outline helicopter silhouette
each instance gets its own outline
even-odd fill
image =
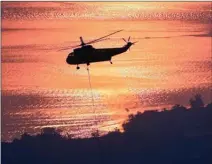
[[[136,43],[137,42],[130,42],[130,36],[127,41],[123,38],[122,38],[126,43],[123,47],[113,48],[102,48],[98,49],[94,48],[91,44],[102,41],[107,39],[107,37],[115,34],[116,33],[123,31],[124,30],[120,30],[99,38],[86,43],[84,42],[82,37],[80,37],[81,44],[76,46],[70,48],[75,48],[73,51],[74,52],[69,53],[67,57],[66,62],[71,65],[77,65],[76,69],[80,69],[79,64],[87,64],[87,70],[90,63],[98,62],[109,61],[112,65],[112,57],[119,54],[126,52],[130,47]],[[69,48],[64,48],[60,50],[62,50],[71,49]],[[80,47],[81,48],[76,48],[78,47]]]

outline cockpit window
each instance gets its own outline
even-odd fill
[[[68,55],[70,56],[74,56],[74,53],[73,52]]]

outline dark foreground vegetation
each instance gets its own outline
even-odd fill
[[[32,136],[25,134],[20,139],[16,139],[11,143],[2,143],[2,163],[5,164],[120,164],[202,164],[212,164],[212,103],[205,105],[203,103],[200,96],[197,95],[195,98],[190,100],[191,108],[186,108],[176,104],[171,110],[155,111],[148,111],[134,115],[130,115],[128,121],[123,124],[124,133],[122,133],[117,130],[101,137],[96,132],[92,138],[82,139],[70,139],[63,137],[54,129],[48,128],[43,130],[41,134],[34,136]]]

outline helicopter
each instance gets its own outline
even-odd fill
[[[127,41],[123,38],[122,38],[126,43],[123,47],[113,48],[94,48],[91,44],[102,41],[108,39],[107,37],[108,37],[115,34],[116,33],[123,31],[124,30],[119,30],[102,37],[99,38],[85,43],[82,37],[80,37],[81,44],[71,47],[76,49],[73,49],[73,52],[69,53],[66,59],[66,62],[71,65],[77,65],[76,69],[80,69],[79,64],[87,64],[87,70],[90,63],[99,62],[109,61],[112,65],[112,57],[119,54],[126,52],[130,47],[136,43],[137,42],[130,42],[130,36]],[[71,48],[64,48],[60,50],[64,50],[69,49]]]

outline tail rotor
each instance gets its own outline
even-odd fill
[[[126,39],[122,38],[123,39],[126,44],[127,42],[127,45],[131,46],[132,45],[133,45],[139,41],[134,42],[130,42],[131,37],[129,36],[126,42]],[[130,46],[129,48],[130,51]]]
[[[127,43],[128,43],[123,37],[122,39]]]
[[[128,42],[129,42],[131,37],[129,35]]]

